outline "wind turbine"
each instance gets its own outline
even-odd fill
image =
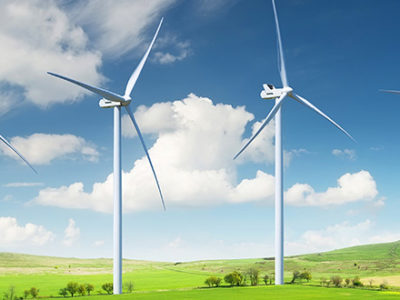
[[[8,147],[16,153],[37,175],[37,172],[29,162],[26,160],[22,154],[20,154],[18,150],[10,144],[10,142],[1,135],[0,136],[0,140],[5,143]]]
[[[154,36],[147,50],[127,83],[124,96],[104,89],[92,86],[54,73],[48,72],[51,75],[73,83],[103,97],[99,102],[100,108],[114,108],[114,185],[114,259],[113,274],[114,278],[113,289],[114,294],[121,294],[122,290],[122,211],[121,182],[121,107],[124,107],[129,116],[135,128],[151,167],[161,199],[164,210],[165,206],[164,200],[156,173],[140,130],[132,112],[129,106],[132,100],[131,95],[133,89],[156,39],[164,18],[162,18]]]
[[[282,138],[281,125],[281,107],[287,96],[308,107],[326,119],[354,141],[353,137],[333,120],[312,104],[309,101],[293,92],[293,88],[289,86],[287,78],[281,38],[278,17],[274,0],[272,0],[272,4],[274,13],[279,52],[278,53],[278,58],[280,65],[280,75],[283,88],[276,88],[270,84],[263,84],[264,89],[260,95],[262,99],[275,99],[275,104],[258,130],[234,157],[235,160],[249,145],[275,116],[275,285],[283,285],[283,274],[284,268],[283,264],[284,254],[284,250],[283,195],[283,158],[281,136]]]

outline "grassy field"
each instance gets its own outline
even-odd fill
[[[261,276],[272,273],[274,268],[274,260],[269,258],[201,261],[178,263],[173,263],[127,260],[123,261],[124,273],[124,282],[133,282],[135,293],[128,295],[123,295],[115,298],[127,299],[131,297],[137,299],[240,299],[259,299],[267,297],[272,300],[276,297],[282,299],[331,299],[344,298],[355,299],[359,298],[386,299],[399,298],[400,294],[396,292],[386,292],[345,288],[328,288],[316,287],[322,278],[329,278],[334,275],[339,275],[343,278],[359,276],[367,284],[371,278],[376,286],[385,281],[391,286],[400,286],[400,242],[389,243],[361,246],[348,248],[322,253],[289,257],[285,257],[285,281],[290,281],[293,270],[308,270],[312,272],[313,278],[310,283],[302,285],[287,285],[283,287],[263,286],[257,287],[229,288],[225,287],[209,289],[205,287],[204,281],[208,276],[213,275],[221,277],[230,272],[235,270],[244,272],[251,267],[259,268]],[[47,257],[8,253],[0,253],[0,297],[10,286],[14,286],[18,295],[22,295],[23,291],[32,287],[40,288],[40,296],[58,296],[59,289],[65,287],[68,282],[90,283],[95,286],[94,294],[98,294],[103,283],[112,281],[112,259],[84,259]],[[90,299],[104,298],[109,296],[91,296]]]

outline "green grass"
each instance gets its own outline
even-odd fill
[[[237,299],[234,297],[257,299],[268,294],[269,298],[285,294],[286,299],[295,299],[290,296],[293,291],[293,297],[297,294],[306,293],[309,297],[303,299],[314,299],[312,295],[322,293],[327,295],[317,299],[332,299],[336,296],[348,293],[354,297],[389,297],[380,299],[391,299],[391,295],[381,292],[353,289],[322,288],[294,285],[282,287],[234,288],[204,289],[204,280],[211,275],[222,277],[233,270],[245,271],[251,267],[259,268],[261,276],[272,273],[274,269],[274,260],[269,258],[246,259],[199,261],[180,263],[173,263],[130,260],[124,260],[123,264],[124,272],[123,278],[125,282],[133,282],[135,291],[134,295],[135,299]],[[103,283],[112,281],[112,259],[86,259],[47,257],[10,253],[0,253],[0,297],[11,285],[15,286],[17,294],[21,295],[26,288],[35,287],[40,288],[40,296],[57,296],[60,288],[65,287],[68,282],[90,283],[95,285],[94,295],[100,290]],[[399,276],[400,282],[400,242],[352,247],[328,252],[289,257],[285,257],[285,281],[290,281],[292,272],[296,270],[301,271],[305,269],[312,271],[313,279],[309,284],[318,285],[322,277],[329,278],[333,275],[339,275],[343,278],[358,276],[362,278],[374,277],[374,284],[378,285],[384,281],[385,276]],[[107,296],[91,296],[91,300]],[[122,295],[121,299],[132,297],[132,295]],[[243,293],[249,296],[244,297]]]

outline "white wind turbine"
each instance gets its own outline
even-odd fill
[[[294,93],[292,88],[288,84],[283,53],[278,17],[274,0],[272,0],[272,4],[274,13],[279,51],[280,73],[283,88],[276,88],[270,84],[263,84],[264,89],[261,93],[261,98],[266,99],[275,99],[275,104],[258,130],[235,156],[235,160],[249,145],[270,121],[275,117],[275,284],[279,285],[283,284],[283,274],[284,268],[283,264],[284,252],[284,235],[283,212],[283,161],[281,137],[281,107],[287,96],[308,107],[329,121],[354,141],[353,137],[340,126],[320,110],[304,98]]]
[[[11,145],[1,134],[0,136],[0,140],[5,143],[8,147],[16,153],[37,175],[37,172],[32,166],[24,157],[23,155],[18,152],[16,148]]]
[[[140,130],[132,112],[129,106],[132,100],[131,95],[133,89],[155,41],[163,21],[163,17],[146,52],[138,65],[132,74],[126,86],[125,94],[121,95],[101,88],[96,87],[53,73],[47,72],[51,75],[65,80],[71,82],[84,88],[103,97],[99,102],[99,106],[103,108],[114,108],[114,196],[114,265],[113,270],[114,282],[113,284],[114,294],[121,294],[122,290],[122,209],[121,184],[121,107],[124,107],[130,117],[135,128],[151,167],[156,183],[162,202],[165,211],[165,205],[164,200],[155,170]]]

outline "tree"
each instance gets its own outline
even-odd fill
[[[24,299],[26,299],[30,294],[30,290],[24,290]]]
[[[82,285],[79,285],[78,289],[78,293],[82,296],[84,296],[86,293],[86,289],[85,285],[81,284]]]
[[[108,293],[106,294],[111,294],[113,290],[113,283],[111,282],[109,283],[105,283],[102,285],[102,289]]]
[[[90,297],[90,293],[94,290],[94,285],[90,284],[91,283],[86,283],[85,286],[87,292]]]
[[[66,297],[68,295],[68,291],[67,288],[61,288],[58,293],[60,293],[58,294],[64,297]]]
[[[267,273],[265,276],[264,274],[263,280],[266,286],[267,285],[268,285],[269,280],[269,276]]]
[[[342,282],[342,278],[340,276],[336,275],[334,276],[332,276],[331,279],[332,284],[333,284],[337,287],[339,287],[340,286]]]
[[[244,276],[239,272],[235,271],[233,272],[228,274],[224,277],[224,281],[231,285],[232,286],[236,285],[237,286],[238,286],[242,285],[244,278]]]
[[[216,286],[214,287],[219,287],[222,280],[220,280],[222,279],[214,276],[212,276],[210,277],[205,280],[205,285],[206,283],[209,287]]]
[[[382,283],[381,283],[379,287],[380,287],[381,290],[388,289],[389,287],[386,281]]]
[[[66,288],[69,293],[70,293],[73,298],[75,293],[76,294],[78,292],[79,284],[77,282],[70,282],[68,283]]]
[[[128,281],[130,282],[126,282],[124,285],[128,292],[131,293],[132,293],[133,289],[134,289],[134,285],[133,285],[132,281]]]
[[[305,271],[300,274],[300,279],[304,279],[307,280],[308,283],[312,278],[312,275],[310,271]]]
[[[363,284],[358,276],[356,276],[356,278],[355,276],[353,280],[352,278],[352,283],[354,287],[362,287],[363,285]]]
[[[256,286],[258,284],[259,274],[259,270],[254,268],[250,268],[247,272],[248,277],[249,275],[250,281],[252,286]]]
[[[349,286],[351,281],[350,278],[346,278],[345,281],[346,286]]]
[[[293,276],[291,282],[292,283],[296,282],[294,281],[300,278],[300,272],[296,270],[294,271],[293,272]]]
[[[30,293],[33,298],[37,298],[37,297],[39,293],[39,289],[35,288],[37,287],[33,287],[30,289]]]

